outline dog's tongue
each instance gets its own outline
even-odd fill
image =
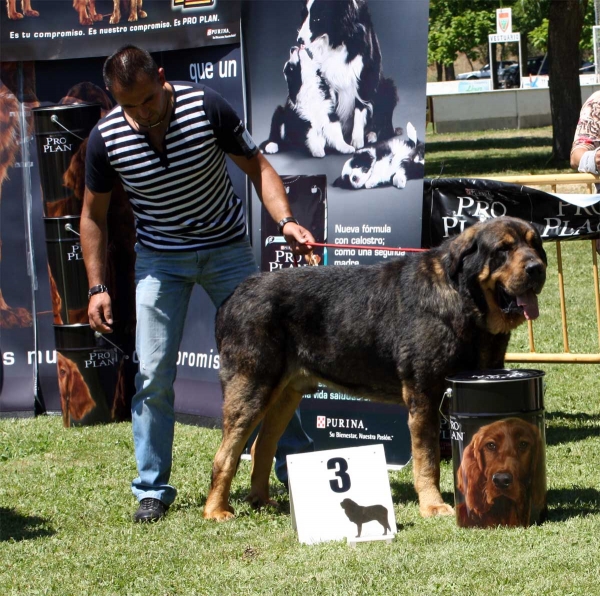
[[[536,319],[539,315],[538,301],[535,293],[531,290],[521,295],[516,298],[517,305],[523,308],[524,315],[527,320],[532,320]]]

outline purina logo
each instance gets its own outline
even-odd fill
[[[216,5],[217,0],[173,0],[173,7],[192,8],[197,8],[212,7]]]
[[[316,428],[323,429],[327,428],[350,429],[363,429],[365,428],[362,420],[358,419],[338,418],[328,418],[325,416],[317,416],[316,421]]]

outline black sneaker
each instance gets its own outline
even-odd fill
[[[143,498],[140,502],[137,510],[134,515],[134,522],[154,522],[164,517],[169,507],[158,499],[152,498]]]

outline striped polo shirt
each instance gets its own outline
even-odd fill
[[[145,134],[138,132],[128,123],[119,105],[95,126],[89,137],[86,158],[86,186],[93,192],[102,193],[111,192],[116,178],[120,179],[131,203],[136,223],[137,240],[147,248],[163,251],[188,251],[221,246],[244,237],[246,232],[242,201],[235,193],[226,168],[225,153],[252,157],[258,150],[239,117],[226,100],[213,90],[203,85],[185,82],[172,82],[175,98],[170,122],[166,133],[164,152],[155,151]]]

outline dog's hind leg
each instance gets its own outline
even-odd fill
[[[264,414],[264,404],[269,400],[270,388],[258,387],[249,378],[239,374],[231,377],[224,385],[223,430],[223,439],[213,461],[211,485],[203,514],[204,518],[222,521],[229,519],[234,516],[234,512],[229,502],[231,483],[236,472],[239,459],[252,432],[259,422]]]
[[[302,398],[302,393],[293,389],[288,386],[280,392],[279,396],[274,395],[274,400],[263,419],[259,433],[252,447],[252,457],[251,490],[247,500],[256,508],[260,507],[266,504],[273,504],[269,499],[269,478],[273,460],[277,447],[277,443],[291,419]]]
[[[455,512],[452,507],[443,502],[439,486],[440,472],[439,415],[436,402],[424,395],[412,390],[405,384],[403,398],[409,409],[409,419],[408,423],[410,432],[413,461],[413,468],[415,488],[419,498],[419,507],[422,517],[429,517],[439,515],[451,515]],[[443,389],[438,392],[433,390],[432,395],[443,395]]]

